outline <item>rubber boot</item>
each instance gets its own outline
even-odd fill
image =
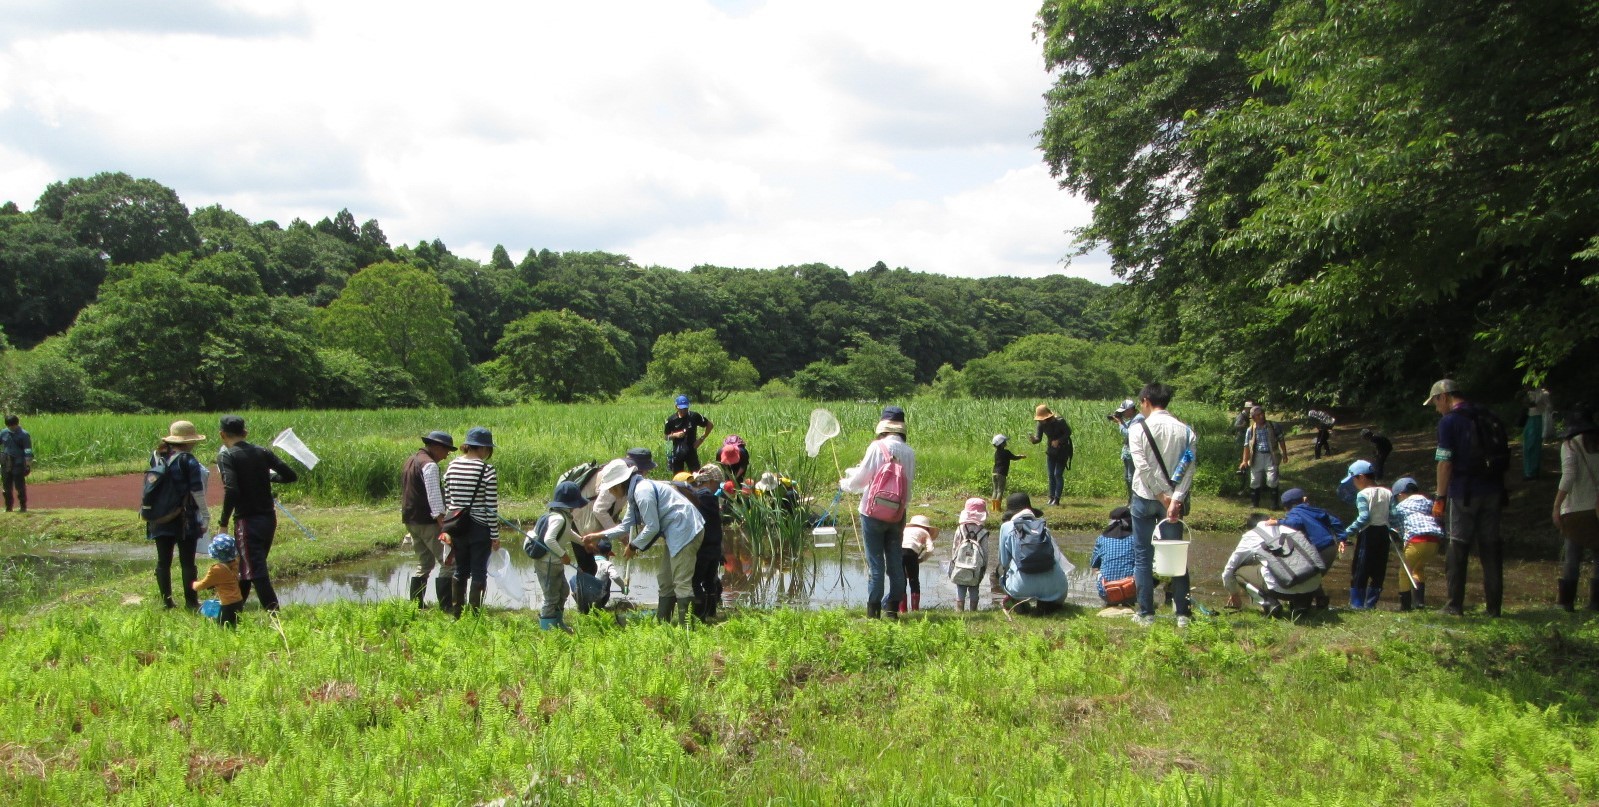
[[[548,631],[557,627],[559,620],[552,618],[539,617],[539,629],[542,631]]]
[[[1280,505],[1280,488],[1274,487],[1270,489],[1270,499],[1268,503],[1269,510],[1274,511],[1278,510]]]
[[[705,598],[704,607],[704,613],[702,617],[702,621],[708,623],[714,618],[720,602],[720,594],[707,594]]]
[[[457,620],[461,618],[464,610],[468,585],[466,579],[451,577],[451,588],[452,594],[451,599],[452,605],[450,613]]]
[[[908,600],[902,600],[898,603],[897,610],[898,613],[907,613],[909,605]]]
[[[881,618],[882,612],[881,605],[876,602],[871,602],[866,605],[867,611],[867,617],[870,619],[876,619]]]
[[[1283,606],[1279,601],[1270,596],[1263,596],[1261,606],[1263,615],[1268,618],[1277,618],[1283,615]]]
[[[440,575],[435,578],[434,583],[435,592],[440,610],[447,614],[453,614],[453,586],[451,577]]]
[[[1365,609],[1369,610],[1376,610],[1382,590],[1382,587],[1369,587],[1366,590]]]
[[[1599,612],[1599,577],[1595,577],[1590,584],[1590,593],[1587,610]]]
[[[671,623],[673,619],[674,614],[677,604],[677,600],[675,596],[669,596],[663,595],[658,598],[658,604],[656,616],[658,622],[667,623]]]
[[[1353,610],[1366,610],[1366,589],[1351,587],[1350,592],[1350,608]]]
[[[419,610],[425,608],[425,597],[427,578],[426,576],[414,576],[410,579],[409,594],[409,598],[415,601]]]
[[[1252,507],[1258,508],[1260,505],[1260,501],[1262,492],[1262,488],[1251,488],[1251,499]]]
[[[919,611],[920,609],[921,593],[914,593],[910,595],[911,601],[910,611]]]
[[[1574,579],[1557,579],[1557,604],[1563,610],[1569,613],[1574,612],[1578,581]]]
[[[962,597],[958,597],[956,602],[957,612],[965,612],[965,599]]]
[[[1399,593],[1400,611],[1405,612],[1413,610],[1413,593],[1410,591],[1403,591]]]
[[[1426,583],[1417,583],[1414,592],[1414,604],[1416,609],[1422,609],[1426,608],[1425,596],[1426,588]]]
[[[279,602],[273,586],[269,578],[261,578],[254,581],[254,589],[263,609],[270,612],[275,612],[279,610]]]
[[[476,581],[471,581],[468,591],[468,604],[475,614],[480,612],[485,593],[486,583],[480,583]]]
[[[1315,609],[1324,610],[1330,607],[1330,598],[1323,588],[1319,588],[1311,595],[1310,602],[1311,608]]]
[[[170,576],[164,577],[157,575],[158,589],[164,603],[164,608],[169,609],[173,609],[177,607],[173,599]]]

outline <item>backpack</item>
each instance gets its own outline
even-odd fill
[[[951,560],[949,577],[951,582],[959,586],[974,586],[980,584],[986,561],[983,543],[987,539],[988,531],[976,525],[962,525],[956,535],[954,552]],[[967,526],[974,526],[974,531],[967,532]]]
[[[875,473],[867,489],[864,504],[864,513],[867,517],[891,523],[901,522],[904,517],[909,484],[903,466],[886,446],[879,442],[878,449],[885,455],[885,460]]]
[[[544,542],[545,532],[549,523],[551,514],[547,512],[537,520],[531,533],[526,536],[523,543],[523,548],[528,557],[535,560],[541,559],[549,554],[549,548]]]
[[[557,480],[557,484],[569,481],[574,482],[582,490],[598,472],[602,466],[598,461],[588,461],[573,467],[562,473]]]
[[[1304,534],[1291,529],[1285,531],[1274,527],[1255,551],[1256,557],[1265,568],[1269,570],[1274,581],[1279,587],[1290,588],[1305,583],[1327,571],[1327,566],[1320,553]]]
[[[184,475],[174,470],[173,466],[178,461],[179,453],[165,459],[156,452],[152,452],[149,468],[145,474],[140,513],[143,520],[153,526],[166,525],[184,516],[193,500],[188,489],[187,479],[175,478]]]
[[[1016,550],[1013,562],[1017,570],[1025,574],[1034,574],[1050,571],[1056,564],[1054,543],[1050,532],[1042,519],[1018,519],[1011,522],[1015,532]]]
[[[1509,468],[1511,455],[1507,430],[1503,421],[1490,410],[1479,407],[1471,407],[1468,412],[1472,427],[1470,435],[1470,462],[1461,470],[1464,475],[1479,479],[1500,480]]]

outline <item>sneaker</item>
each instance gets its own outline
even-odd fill
[[[1148,627],[1153,626],[1155,619],[1153,615],[1135,615],[1132,620],[1133,624],[1142,627]]]
[[[1176,617],[1176,624],[1179,629],[1187,628],[1190,624],[1190,617],[1181,615]]]

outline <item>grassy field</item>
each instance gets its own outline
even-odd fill
[[[1089,617],[1040,619],[924,612],[894,625],[840,612],[746,612],[717,627],[686,632],[649,623],[619,628],[605,618],[577,618],[578,638],[540,632],[524,617],[497,613],[456,623],[403,602],[285,609],[280,628],[252,609],[237,632],[224,632],[193,617],[89,599],[6,621],[0,631],[0,786],[12,804],[474,804],[509,796],[507,804],[1419,804],[1570,804],[1599,800],[1599,731],[1592,693],[1599,689],[1599,620],[1537,612],[1498,622],[1387,614],[1346,615],[1307,625],[1269,623],[1251,615],[1201,621],[1185,632]]]
[[[617,457],[632,446],[648,447],[662,457],[665,446],[661,431],[671,405],[663,400],[588,405],[534,405],[496,409],[244,412],[255,440],[263,443],[288,426],[324,461],[296,485],[282,488],[284,499],[325,504],[383,503],[397,497],[398,469],[424,432],[440,427],[461,440],[467,428],[481,424],[494,430],[503,497],[532,501],[546,501],[559,472],[581,461]],[[907,403],[911,442],[918,452],[917,494],[928,498],[987,494],[993,453],[989,440],[998,431],[1012,436],[1012,450],[1029,457],[1012,466],[1011,487],[1039,494],[1045,487],[1043,452],[1025,441],[1033,432],[1032,401],[918,399]],[[813,403],[748,395],[703,409],[717,426],[700,459],[707,461],[723,436],[736,432],[748,440],[755,471],[773,469],[829,493],[839,465],[845,468],[859,461],[881,408],[875,404],[828,404],[844,429],[815,460],[804,457],[804,437]],[[39,415],[26,420],[39,456],[34,482],[141,470],[154,443],[174,418],[193,419],[211,439],[196,451],[205,460],[215,455],[217,413],[184,413],[173,415]],[[1075,463],[1066,476],[1066,494],[1072,497],[1110,497],[1122,494],[1121,435],[1105,418],[1113,402],[1050,402],[1074,426]],[[1228,414],[1213,407],[1183,403],[1172,411],[1192,423],[1201,436],[1197,489],[1212,492],[1231,482],[1236,453],[1227,431]]]

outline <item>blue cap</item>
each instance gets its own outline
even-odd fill
[[[1346,477],[1339,484],[1350,483],[1357,475],[1374,475],[1374,466],[1369,461],[1363,460],[1357,460],[1348,466]]]
[[[228,562],[234,560],[237,556],[237,550],[235,540],[229,535],[222,533],[213,537],[208,548],[208,554],[214,559],[220,562]]]
[[[580,487],[574,481],[562,481],[555,487],[553,499],[548,505],[548,509],[562,509],[569,510],[582,508],[588,504],[588,500],[582,496]]]
[[[1285,507],[1291,507],[1299,504],[1306,498],[1306,494],[1304,490],[1300,488],[1292,488],[1281,495],[1280,500],[1280,504]]]
[[[690,404],[690,398],[686,395],[678,395],[675,400],[675,404],[677,408],[688,408]]]
[[[471,447],[482,447],[491,448],[495,446],[491,430],[485,427],[474,427],[469,429],[463,442],[463,445]]]
[[[1397,494],[1412,493],[1420,493],[1420,488],[1415,478],[1408,477],[1402,477],[1394,482],[1391,489],[1393,493]]]

